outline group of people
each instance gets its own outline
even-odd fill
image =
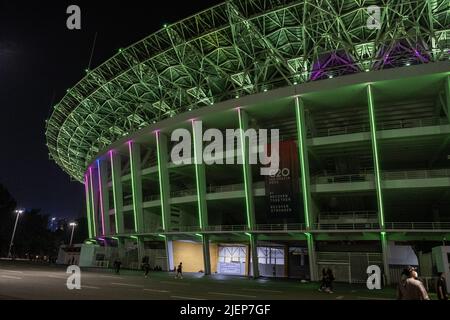
[[[401,279],[397,289],[397,299],[402,300],[430,300],[426,289],[423,283],[418,278],[418,273],[416,267],[409,266],[403,270],[401,275]],[[445,277],[443,273],[441,272],[438,279],[436,283],[436,291],[438,300],[448,300],[448,296]]]
[[[335,279],[333,272],[330,268],[325,269],[324,267],[322,270],[322,279],[321,284],[319,290],[320,291],[322,292],[333,293],[333,282]]]

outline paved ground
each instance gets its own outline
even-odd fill
[[[120,275],[115,275],[111,270],[96,270],[88,269],[82,270],[81,290],[68,290],[66,284],[69,275],[65,273],[66,269],[62,267],[26,263],[20,262],[0,261],[0,299],[56,299],[60,300],[81,299],[98,299],[105,300],[122,299],[145,300],[149,299],[214,300],[261,300],[334,299],[343,300],[356,299],[360,300],[377,299],[395,299],[395,292],[392,288],[379,291],[370,291],[362,286],[353,286],[342,284],[336,284],[335,293],[331,294],[318,292],[316,283],[303,283],[293,280],[274,280],[262,279],[254,280],[240,277],[218,276],[205,277],[200,274],[186,274],[184,279],[175,279],[173,274],[162,272],[152,272],[147,280],[141,272],[122,270]]]

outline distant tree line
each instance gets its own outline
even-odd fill
[[[15,236],[12,252],[15,257],[20,258],[25,258],[42,259],[45,257],[55,257],[57,256],[60,245],[70,243],[71,227],[68,225],[70,221],[65,222],[62,226],[55,231],[49,230],[49,222],[50,216],[46,214],[42,214],[40,209],[31,209],[24,212],[20,217]],[[0,257],[6,257],[8,254],[9,246],[14,226],[16,215],[14,211],[17,207],[16,201],[6,188],[0,184]],[[73,243],[81,243],[88,237],[87,232],[87,223],[85,218],[79,218],[74,221],[78,224],[75,229]]]

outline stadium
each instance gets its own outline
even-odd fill
[[[418,265],[424,275],[439,271],[448,272],[450,220],[450,3],[445,0],[416,1],[407,0],[362,1],[290,0],[230,0],[162,29],[116,54],[94,70],[86,70],[86,76],[66,93],[54,109],[46,125],[47,144],[50,156],[71,178],[85,185],[89,238],[83,246],[90,246],[90,255],[80,257],[85,265],[107,265],[119,258],[126,267],[137,268],[144,259],[166,271],[183,261],[184,271],[250,276],[285,277],[316,281],[323,267],[332,267],[338,280],[353,283],[366,282],[368,265],[380,265],[385,284],[396,280],[403,265]],[[248,155],[256,152],[253,141],[241,135],[241,145],[231,157],[242,155],[245,161],[222,165],[193,162],[179,165],[171,162],[172,132],[179,128],[191,130],[199,120],[205,129],[280,129],[280,174],[269,176],[260,175],[261,164],[249,164]],[[379,5],[381,17],[378,29],[371,25],[368,6]],[[200,146],[194,143],[192,157],[197,157]],[[229,153],[216,155],[227,159]]]

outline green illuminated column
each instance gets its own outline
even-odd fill
[[[124,227],[123,204],[123,191],[121,177],[122,173],[121,164],[121,158],[119,154],[112,151],[110,153],[111,167],[112,175],[113,197],[114,202],[115,222],[115,226],[116,234],[124,234]]]
[[[206,196],[206,180],[205,165],[203,161],[203,147],[202,142],[203,134],[203,130],[200,123],[194,120],[192,124],[194,154],[194,163],[196,176],[197,196],[197,200],[199,215],[199,224],[202,231],[208,227],[208,218]],[[207,235],[202,235],[203,252],[205,275],[209,275],[211,270],[210,263],[209,238]]]
[[[142,183],[141,166],[140,145],[129,140],[128,144],[129,148],[130,160],[131,173],[132,183],[133,205],[134,216],[135,224],[135,233],[142,233],[144,225],[143,222],[142,194]]]
[[[450,75],[448,75],[446,81],[445,88],[446,106],[447,112],[447,116],[450,122]]]
[[[89,169],[89,193],[91,206],[92,220],[93,233],[93,237],[97,237],[99,233],[97,228],[98,224],[98,203],[96,200],[96,196],[95,181],[94,177],[95,169],[91,167]]]
[[[90,194],[89,180],[89,176],[87,173],[85,176],[85,187],[86,207],[86,212],[88,224],[88,229],[89,239],[92,239],[94,235],[92,221],[91,203]]]
[[[99,193],[100,209],[101,207],[100,213],[102,216],[102,227],[103,235],[106,236],[111,234],[110,228],[109,205],[109,196],[107,180],[108,180],[107,171],[107,163],[101,160],[97,161],[98,165],[99,183]]]
[[[170,189],[169,174],[167,166],[169,161],[168,160],[168,147],[167,136],[157,131],[156,134],[157,154],[158,160],[158,171],[159,179],[160,195],[161,203],[162,225],[162,229],[166,232],[171,230],[170,222],[170,214],[171,216],[170,207]]]
[[[312,212],[312,202],[310,190],[310,182],[309,157],[307,147],[307,134],[304,109],[304,103],[300,97],[295,97],[295,108],[297,128],[297,140],[301,171],[300,174],[301,182],[300,189],[302,190],[303,206],[305,226],[307,231],[313,229],[314,223]],[[315,256],[316,256],[314,244],[314,237],[310,232],[306,233],[306,237],[308,248],[308,252],[311,281],[317,281],[317,268]]]
[[[255,230],[256,226],[253,191],[252,175],[251,166],[249,162],[250,148],[248,139],[244,134],[248,128],[249,119],[247,112],[239,107],[238,111],[240,134],[241,145],[242,161],[245,194],[246,204],[247,224],[249,231]],[[257,250],[257,237],[255,234],[249,233],[250,239],[250,247],[252,259],[253,277],[255,278],[259,277],[258,259]]]
[[[381,179],[379,158],[379,154],[377,138],[377,130],[376,125],[375,114],[374,99],[372,91],[372,86],[369,84],[367,87],[367,92],[371,137],[373,155],[374,165],[374,174],[376,191],[378,210],[378,219],[381,231],[382,229],[381,238],[382,250],[384,269],[387,284],[391,283],[390,282],[390,276],[388,256],[388,249],[387,238],[385,232],[385,223],[384,214],[383,199],[381,183]]]

